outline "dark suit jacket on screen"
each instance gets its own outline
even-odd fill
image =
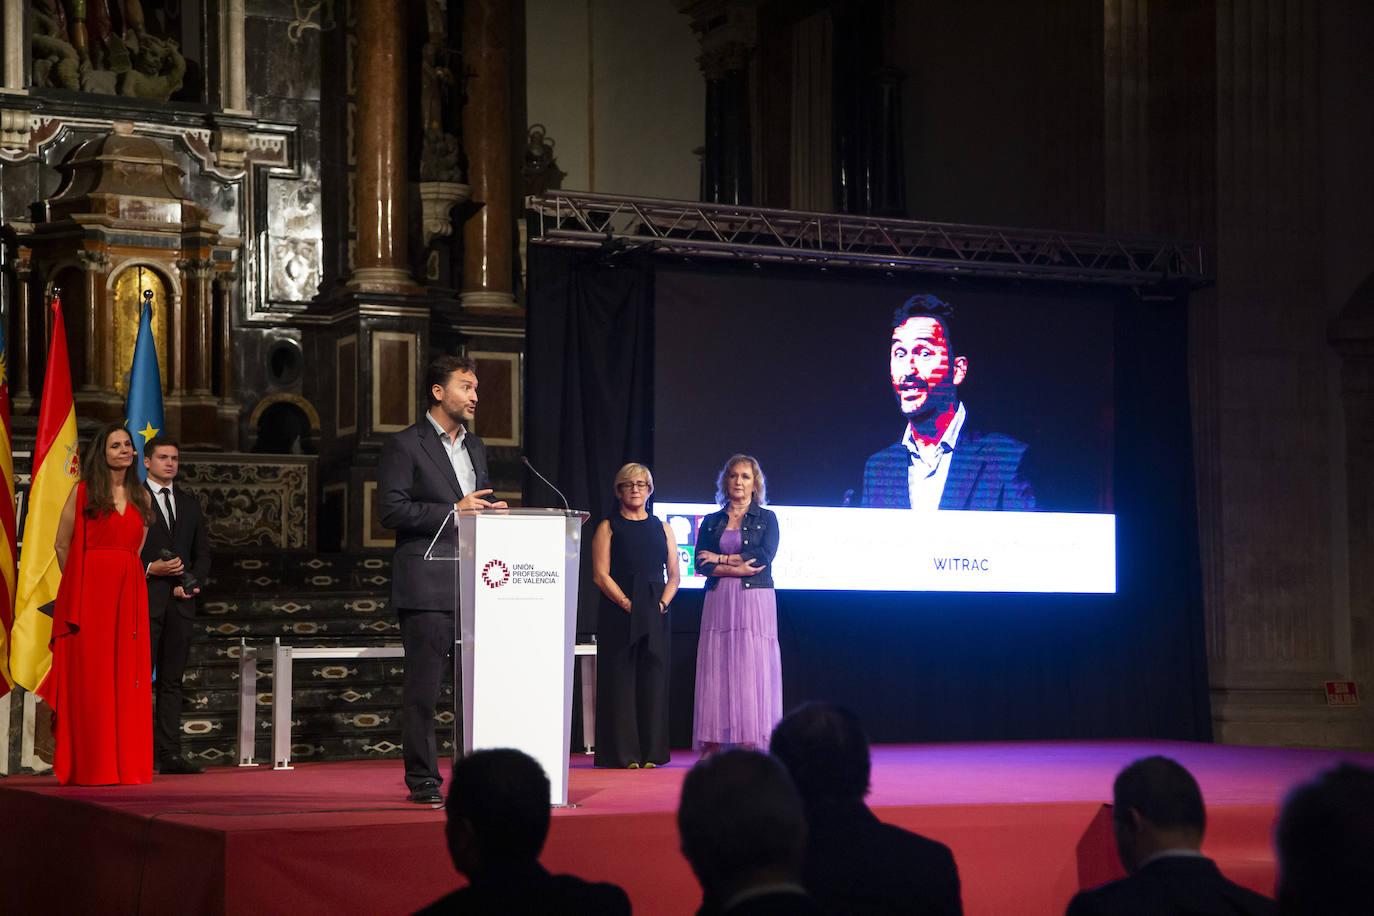
[[[808,805],[808,840],[802,883],[827,912],[861,914],[890,913],[957,915],[962,913],[960,882],[956,864],[950,848],[941,843],[882,822],[860,801],[828,801]]]
[[[1277,904],[1270,899],[1227,880],[1212,860],[1203,857],[1167,856],[1152,861],[1134,875],[1077,894],[1068,905],[1067,916],[1172,916],[1270,916],[1277,912]]]
[[[210,572],[211,554],[209,534],[203,511],[197,499],[181,485],[174,483],[172,491],[176,520],[175,531],[169,530],[161,509],[161,497],[149,487],[155,506],[155,518],[147,533],[141,555],[144,566],[161,558],[161,549],[170,548],[182,559],[186,570],[195,575],[204,588]],[[158,617],[173,608],[184,617],[191,618],[195,612],[195,599],[175,599],[171,593],[179,582],[179,577],[151,576],[148,580],[149,606],[150,617]]]
[[[453,610],[456,602],[453,564],[423,559],[429,543],[449,512],[464,495],[443,444],[428,418],[422,417],[419,422],[385,439],[380,460],[378,485],[382,525],[395,530],[396,542],[392,567],[391,598],[393,609]],[[464,441],[475,469],[477,491],[491,487],[484,443],[469,431]]]
[[[984,434],[964,428],[950,457],[951,464],[939,505],[941,510],[984,510],[1027,511],[1035,509],[1035,497],[1031,484],[1021,477],[1021,466],[1027,445],[1000,433]],[[911,509],[908,481],[908,470],[911,460],[909,451],[900,441],[872,455],[865,463],[861,507]]]

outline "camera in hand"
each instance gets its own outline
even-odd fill
[[[201,587],[201,582],[194,574],[187,570],[182,573],[178,578],[179,583],[186,593],[189,595]],[[160,558],[165,561],[176,560],[180,558],[176,552],[168,548],[163,548],[160,552]]]

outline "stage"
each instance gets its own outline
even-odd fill
[[[60,788],[52,776],[16,776],[0,780],[0,821],[6,825],[0,872],[6,911],[238,914],[321,912],[407,914],[460,884],[445,852],[442,809],[418,808],[406,801],[399,760],[303,764],[293,771],[220,767],[199,776],[157,776],[150,786]],[[1374,754],[1149,741],[1061,741],[878,746],[875,750],[871,804],[881,818],[949,844],[958,862],[966,914],[1060,914],[1075,891],[1119,875],[1107,808],[1113,776],[1127,762],[1152,753],[1175,757],[1198,777],[1208,806],[1207,851],[1231,879],[1267,894],[1273,891],[1274,865],[1270,834],[1277,807],[1289,787],[1344,759],[1374,767]],[[678,849],[674,814],[681,782],[695,755],[678,751],[669,766],[652,770],[596,770],[582,754],[572,760],[569,808],[556,810],[542,862],[550,868],[625,887],[638,913],[692,913],[699,902],[698,886]]]

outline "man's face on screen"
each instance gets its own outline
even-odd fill
[[[916,316],[908,319],[892,331],[890,355],[890,377],[901,411],[912,423],[937,416],[956,405],[958,400],[956,388],[965,379],[968,361],[963,357],[951,358],[945,331],[939,320],[928,316]]]

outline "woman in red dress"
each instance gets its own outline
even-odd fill
[[[64,507],[56,538],[56,555],[63,574],[54,609],[51,646],[53,657],[51,704],[55,714],[55,771],[60,783],[86,785],[151,782],[153,767],[149,622],[145,572],[139,556],[152,511],[148,490],[141,484],[134,465],[136,454],[129,432],[119,425],[107,425],[95,433],[83,461],[82,478]]]

